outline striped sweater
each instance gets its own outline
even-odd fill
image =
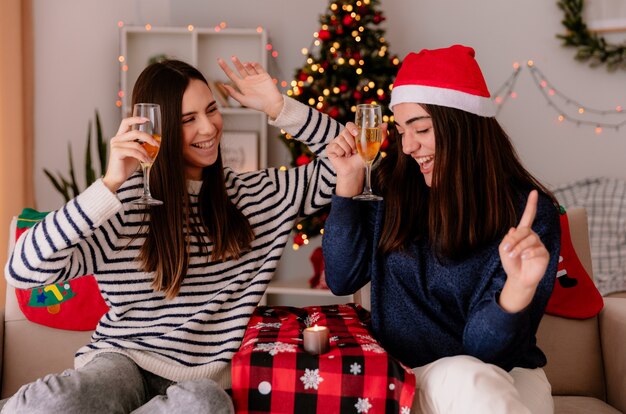
[[[151,286],[154,274],[141,271],[136,257],[145,237],[129,238],[142,231],[143,208],[128,203],[141,193],[142,179],[139,174],[132,176],[114,195],[99,180],[59,210],[52,213],[20,237],[6,267],[5,274],[9,283],[18,288],[31,288],[66,280],[85,274],[93,274],[110,309],[101,319],[89,343],[76,352],[75,366],[80,368],[100,352],[118,352],[128,356],[144,369],[171,380],[210,378],[226,388],[230,387],[230,360],[238,349],[250,316],[262,297],[275,271],[296,219],[329,204],[336,177],[330,163],[323,153],[326,144],[339,133],[341,124],[290,98],[285,98],[285,108],[273,123],[305,143],[319,158],[305,166],[281,171],[273,168],[240,174],[225,168],[227,192],[232,201],[250,221],[255,235],[251,250],[238,259],[222,262],[212,261],[200,250],[198,239],[192,239],[189,269],[177,297],[168,301],[162,292],[155,292]],[[188,185],[191,201],[192,214],[197,214],[198,194],[202,183],[189,181]]]

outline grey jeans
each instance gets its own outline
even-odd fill
[[[216,414],[234,414],[233,404],[227,393],[214,381],[206,379],[184,381],[176,383],[148,372],[139,367],[128,357],[115,353],[104,353],[97,356],[82,368],[75,370],[71,369],[59,374],[50,374],[32,383],[24,385],[9,399],[5,401],[0,413],[5,414],[21,413],[38,414],[62,413],[67,414],[103,413],[164,414],[191,413]]]

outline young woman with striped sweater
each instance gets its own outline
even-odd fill
[[[20,238],[6,266],[7,282],[19,288],[32,288],[92,273],[110,310],[101,319],[89,343],[77,351],[74,369],[23,386],[6,404],[3,412],[124,413],[233,412],[232,403],[223,389],[230,387],[230,360],[239,347],[247,322],[273,275],[297,217],[315,212],[330,202],[336,176],[323,151],[327,142],[338,135],[341,125],[326,116],[280,94],[265,70],[256,63],[242,63],[233,57],[234,71],[220,59],[219,64],[239,90],[230,88],[230,94],[244,105],[267,113],[271,122],[307,144],[318,157],[307,165],[283,171],[272,168],[240,174],[222,165],[219,147],[223,119],[205,79],[196,69],[180,61],[166,61],[148,66],[139,77],[133,91],[133,102],[155,102],[162,106],[163,129],[161,148],[151,172],[151,193],[165,204],[147,209],[130,203],[142,193],[142,176],[136,172],[139,163],[148,156],[138,141],[154,142],[149,135],[131,128],[144,120],[134,117],[123,119],[116,136],[110,140],[110,155],[106,174],[69,203],[49,215]]]

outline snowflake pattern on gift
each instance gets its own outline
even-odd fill
[[[372,343],[370,344],[365,344],[361,345],[362,349],[365,351],[371,351],[375,353],[384,353],[385,351],[381,346],[377,344]]]
[[[256,329],[273,328],[280,329],[280,328],[282,325],[283,324],[279,322],[269,323],[260,322],[256,324],[257,325],[251,327],[251,329]]]
[[[404,406],[401,409],[401,414],[410,414],[410,407]]]
[[[303,382],[305,390],[311,388],[317,390],[319,385],[324,379],[319,375],[319,369],[315,369],[311,370],[305,367],[305,374],[299,379]]]
[[[354,375],[357,375],[361,373],[361,365],[355,362],[356,363],[351,364],[350,368],[350,372]]]
[[[307,316],[304,321],[304,323],[306,327],[310,327],[318,321],[321,317],[321,313],[319,312],[313,312],[312,314]]]
[[[371,410],[372,406],[369,402],[369,398],[358,398],[358,400],[356,404],[355,405],[356,410],[357,408],[357,413],[368,413],[368,412],[370,408]]]
[[[363,340],[369,342],[374,343],[376,342],[374,338],[372,336],[368,335],[358,334],[357,337],[362,339]]]
[[[267,352],[271,355],[274,356],[281,352],[289,352],[293,353],[296,352],[297,344],[292,344],[280,342],[273,342],[271,343],[261,343],[256,345],[253,351],[262,351]]]

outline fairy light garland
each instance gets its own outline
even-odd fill
[[[569,115],[566,110],[555,102],[555,97],[559,98],[568,106],[576,106],[578,115],[592,114],[600,116],[616,116],[625,115],[624,106],[618,105],[613,109],[598,109],[589,107],[566,95],[554,86],[532,61],[528,61],[526,65],[530,71],[535,84],[548,104],[558,113],[557,118],[559,122],[567,121],[579,125],[586,125],[595,127],[596,135],[607,129],[613,129],[617,131],[626,125],[626,119],[618,122],[609,122],[592,120]],[[282,74],[280,67],[277,63],[279,53],[274,47],[270,39],[265,47],[272,58],[270,62],[274,73],[278,73],[280,76],[273,78],[274,82],[291,96],[299,94],[299,88],[313,80],[288,82]],[[507,79],[494,93],[494,101],[498,106],[496,116],[511,97],[516,99],[517,93],[514,89],[522,67],[517,61],[513,66],[513,71]],[[319,46],[319,30],[313,33],[313,39],[309,48],[302,48],[301,53],[306,56],[312,48]],[[336,63],[340,65],[347,64],[355,67],[356,72],[360,69],[361,62],[354,60],[344,60],[340,57]],[[122,100],[126,93],[119,84],[115,104],[118,108],[122,106]],[[117,58],[121,72],[127,71],[126,57],[120,54]],[[229,26],[223,21],[213,27],[215,32],[219,32]],[[145,31],[151,31],[153,26],[149,23],[144,25]],[[119,29],[123,28],[125,23],[119,20],[116,24]],[[355,39],[359,36],[360,30],[356,29],[352,35]],[[196,30],[191,24],[186,27],[189,32]],[[261,25],[255,29],[259,32],[265,31]],[[360,15],[353,13],[353,19],[358,19]],[[341,45],[337,44],[335,49],[340,49]],[[382,48],[379,53],[387,53]],[[334,89],[328,93],[337,93]],[[323,71],[323,68],[317,68],[318,71]]]
[[[621,104],[612,109],[598,109],[587,106],[568,96],[555,87],[541,71],[536,65],[534,61],[529,60],[526,65],[532,76],[534,83],[546,101],[548,105],[554,109],[557,113],[557,121],[562,122],[567,121],[575,124],[578,126],[582,125],[593,126],[595,133],[599,135],[606,129],[613,129],[618,132],[621,127],[626,126],[626,112]],[[511,75],[507,79],[496,91],[493,95],[493,100],[498,106],[496,116],[509,98],[517,98],[517,93],[514,89],[522,68],[517,62],[513,64],[514,69]],[[584,117],[590,114],[605,117],[612,117],[625,118],[622,120],[611,122],[590,119]],[[576,108],[577,117],[568,114],[563,105],[557,103],[555,97],[563,101],[565,106],[572,106]]]
[[[274,47],[270,39],[268,37],[268,43],[264,46],[266,50],[273,59],[269,59],[269,65],[275,69],[275,72],[281,73],[282,81],[278,78],[273,78],[274,83],[276,84],[284,90],[289,86],[282,73],[279,66],[273,61],[277,60],[279,53]],[[126,24],[120,20],[116,24],[119,30],[120,47],[120,52],[117,58],[122,73],[128,71],[128,67],[126,63],[126,57],[122,55],[121,50],[122,29]],[[122,88],[121,81],[122,76],[121,74],[117,94],[115,102],[115,106],[119,108],[123,106],[122,98],[127,94]],[[228,27],[227,22],[223,21],[213,27],[213,29],[217,34]],[[144,24],[144,29],[148,32],[152,31],[153,27],[150,23]],[[194,25],[190,24],[185,27],[189,32],[193,32],[196,29]],[[265,29],[261,26],[256,26],[256,33],[262,33]]]
[[[509,98],[516,98],[517,94],[514,90],[514,88],[521,70],[519,63],[515,62],[513,65],[514,70],[507,80],[497,89],[493,95],[494,96],[493,100],[497,105],[496,117],[498,115],[501,109],[506,102]]]
[[[613,129],[617,131],[622,127],[626,126],[626,113],[623,109],[623,105],[618,105],[613,109],[597,109],[582,104],[576,100],[571,98],[560,91],[555,87],[531,60],[527,64],[535,84],[550,106],[558,113],[557,120],[560,122],[566,121],[574,123],[578,126],[583,125],[594,126],[596,134],[601,134],[604,129]],[[608,122],[589,119],[582,117],[588,114],[592,114],[602,116],[616,116],[624,119],[620,121]],[[555,101],[555,97],[560,98],[567,105],[576,107],[576,111],[579,117],[568,115],[567,111]]]
[[[120,20],[116,24],[119,30],[119,53],[117,59],[120,66],[120,76],[118,82],[118,87],[117,96],[115,102],[115,106],[120,109],[123,105],[122,99],[124,98],[125,92],[122,88],[122,82],[123,72],[127,71],[129,67],[125,64],[126,58],[122,54],[122,29],[126,23]]]

